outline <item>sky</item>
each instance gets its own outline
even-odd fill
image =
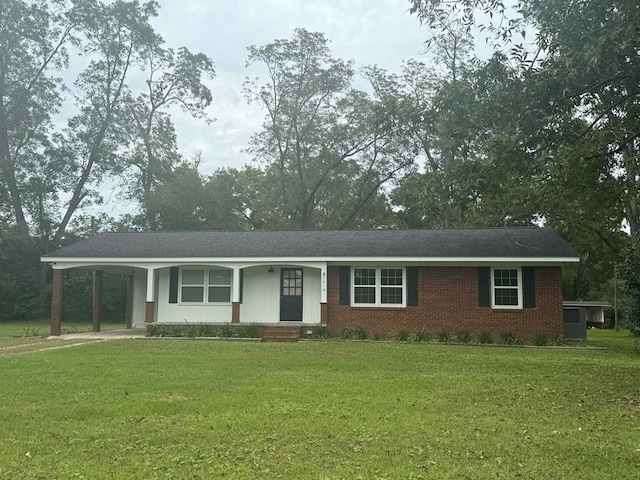
[[[290,38],[296,28],[322,32],[330,42],[333,57],[355,60],[356,70],[366,65],[375,64],[391,72],[400,72],[404,60],[422,57],[427,31],[421,27],[417,18],[408,14],[409,0],[235,0],[160,0],[159,16],[151,22],[170,48],[185,46],[192,52],[201,52],[212,58],[215,64],[216,78],[207,83],[213,92],[213,101],[208,113],[217,120],[208,125],[179,111],[171,112],[177,131],[179,148],[187,157],[201,152],[200,172],[207,175],[222,167],[239,168],[253,159],[245,150],[252,134],[260,129],[265,114],[258,105],[248,105],[242,93],[242,86],[246,76],[255,77],[260,71],[246,69],[247,47],[251,45],[261,46],[278,39]]]

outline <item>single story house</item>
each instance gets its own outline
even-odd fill
[[[149,323],[241,323],[276,326],[300,325],[303,329],[325,324],[333,335],[339,335],[343,329],[361,327],[370,335],[391,336],[400,331],[434,333],[445,330],[452,334],[464,330],[477,334],[485,331],[495,335],[510,331],[525,341],[542,332],[554,338],[563,335],[562,263],[580,261],[577,252],[551,228],[483,228],[423,230],[278,231],[103,233],[52,252],[41,258],[53,268],[52,334],[59,335],[63,298],[63,271],[78,268],[94,270],[94,328],[100,328],[99,310],[103,271],[128,275],[127,326],[142,327]]]

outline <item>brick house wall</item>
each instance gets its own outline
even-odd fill
[[[399,331],[417,332],[423,330],[431,335],[444,330],[453,335],[460,330],[467,330],[476,336],[483,331],[490,332],[496,342],[502,332],[511,332],[524,341],[530,341],[538,334],[545,333],[551,340],[563,335],[562,288],[561,267],[535,267],[535,287],[536,307],[515,310],[495,309],[479,306],[478,267],[418,267],[418,305],[400,308],[358,307],[339,304],[339,267],[328,267],[327,295],[327,325],[333,335],[339,335],[344,328],[362,327],[369,336],[377,334],[384,338],[393,336]]]

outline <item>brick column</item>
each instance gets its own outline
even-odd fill
[[[145,323],[151,323],[155,321],[155,302],[151,301],[152,302],[146,302],[145,309]]]
[[[320,304],[320,322],[323,326],[327,324],[328,313],[328,309],[327,304],[328,303],[324,302]]]
[[[240,302],[232,302],[232,318],[231,322],[232,324],[236,324],[240,323]]]
[[[52,296],[51,314],[50,325],[50,334],[58,337],[61,333],[61,327],[63,299],[63,275],[64,271],[60,269],[53,269]]]
[[[127,294],[125,316],[125,325],[127,329],[132,329],[133,305],[133,295],[134,275],[130,274],[127,278]]]
[[[101,305],[102,301],[103,281],[103,270],[97,270],[93,272],[93,332],[100,332],[101,326]]]

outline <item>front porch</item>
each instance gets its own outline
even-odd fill
[[[327,266],[325,262],[294,262],[283,264],[262,263],[242,264],[235,262],[198,263],[190,262],[183,265],[145,265],[137,264],[83,265],[79,264],[62,267],[53,266],[51,335],[60,335],[62,318],[64,271],[69,268],[81,268],[93,271],[93,332],[100,332],[103,277],[105,271],[127,276],[128,281],[125,323],[127,328],[143,328],[149,324],[246,324],[276,326],[292,322],[300,327],[327,324],[327,298],[326,275]]]

